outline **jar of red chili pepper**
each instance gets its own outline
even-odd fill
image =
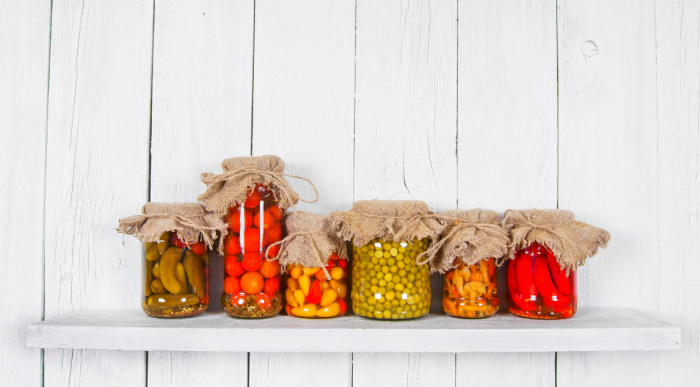
[[[143,290],[142,309],[151,317],[185,317],[201,314],[209,307],[209,253],[213,248],[218,235],[226,235],[226,226],[217,215],[205,212],[204,207],[198,203],[167,204],[161,203],[147,203],[142,209],[143,214],[120,220],[119,231],[136,237],[143,242]]]
[[[229,316],[241,318],[265,318],[277,315],[282,308],[284,300],[280,287],[281,281],[280,264],[276,261],[268,261],[265,257],[276,257],[279,250],[278,242],[282,240],[286,233],[284,225],[285,209],[296,204],[300,199],[284,178],[284,163],[278,156],[259,156],[257,157],[240,157],[228,159],[222,163],[223,174],[215,175],[206,173],[202,175],[202,180],[207,186],[207,191],[198,197],[209,209],[224,216],[229,226],[225,246],[224,291],[221,298],[222,306]]]
[[[576,269],[585,263],[586,259],[596,254],[599,247],[606,247],[611,235],[606,231],[575,220],[573,212],[561,210],[532,210],[518,211],[510,210],[505,213],[504,227],[509,231],[512,241],[507,270],[508,276],[508,311],[519,316],[540,319],[558,319],[569,318],[575,314],[577,305],[576,276]]]
[[[484,318],[495,314],[499,308],[499,300],[497,294],[496,261],[507,254],[509,239],[508,234],[499,224],[499,215],[494,211],[478,209],[474,210],[450,210],[438,214],[438,218],[448,224],[439,241],[431,247],[429,251],[436,251],[434,259],[431,264],[433,271],[445,273],[442,307],[449,316],[467,318]]]
[[[328,216],[316,215],[297,211],[286,219],[286,224],[289,234],[283,241],[279,242],[280,251],[278,256],[280,264],[286,268],[285,282],[287,286],[285,292],[286,303],[285,308],[288,315],[309,318],[327,318],[345,315],[347,308],[349,266],[345,242],[341,241],[332,230]]]

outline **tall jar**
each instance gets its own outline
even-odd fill
[[[285,224],[290,234],[279,245],[278,257],[280,264],[286,268],[285,279],[285,310],[289,316],[307,318],[330,318],[345,315],[348,307],[347,300],[349,293],[349,280],[350,266],[348,261],[346,243],[336,236],[330,224],[329,217],[297,211],[287,217]]]
[[[508,300],[508,311],[518,316],[539,319],[564,319],[575,315],[577,306],[576,269],[585,263],[586,259],[596,254],[599,247],[606,247],[611,235],[606,231],[581,222],[576,221],[572,212],[561,210],[526,210],[520,211],[510,210],[505,214],[504,226],[510,233],[512,244],[507,268]]]
[[[388,320],[400,320],[422,317],[429,313],[431,304],[430,268],[428,264],[419,262],[419,256],[426,252],[432,242],[444,229],[445,225],[430,212],[426,203],[418,201],[387,201],[374,200],[356,202],[350,211],[332,213],[331,218],[339,237],[352,243],[353,253],[353,265],[351,295],[353,312],[365,318]]]
[[[438,250],[432,264],[434,271],[445,273],[442,303],[443,310],[450,316],[465,318],[484,318],[495,314],[499,308],[499,301],[497,293],[496,261],[507,254],[509,239],[507,232],[499,225],[499,215],[495,211],[476,209],[472,210],[451,210],[437,214],[447,225],[437,244],[431,248]]]
[[[281,291],[281,276],[279,263],[266,257],[276,258],[279,250],[278,244],[286,235],[284,224],[285,210],[298,202],[299,198],[284,178],[284,162],[277,156],[263,156],[230,158],[222,162],[223,173],[216,175],[204,172],[201,179],[207,186],[207,190],[198,198],[210,210],[224,217],[228,224],[228,236],[225,241],[224,278],[224,290],[221,296],[221,304],[228,316],[239,318],[266,318],[278,315],[284,304],[284,297]]]
[[[143,207],[143,214],[120,220],[119,231],[136,237],[142,241],[142,308],[149,316],[166,318],[195,316],[207,310],[209,303],[209,255],[212,250],[217,236],[225,234],[226,227],[219,217],[206,212],[201,204],[195,203],[174,204],[148,203]]]

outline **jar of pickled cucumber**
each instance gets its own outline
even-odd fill
[[[576,221],[572,212],[561,210],[528,210],[518,211],[510,210],[505,214],[504,225],[510,234],[513,246],[509,252],[507,272],[508,296],[508,311],[518,316],[539,319],[564,319],[574,315],[577,307],[576,269],[585,263],[586,259],[595,255],[599,247],[606,247],[611,235],[606,231],[581,222]]]
[[[284,163],[278,156],[238,157],[224,160],[222,164],[223,173],[218,175],[206,173],[202,175],[202,180],[207,186],[207,191],[198,198],[210,210],[222,215],[228,223],[228,235],[225,242],[224,279],[224,290],[221,296],[221,304],[228,316],[240,318],[265,318],[277,315],[283,307],[284,297],[281,291],[281,272],[279,262],[265,258],[276,258],[280,247],[278,243],[287,234],[284,226],[285,210],[299,201],[299,197],[291,188],[284,178]]]
[[[475,209],[473,210],[452,210],[439,213],[438,218],[444,221],[447,225],[439,240],[431,249],[437,250],[435,257],[431,264],[434,271],[445,273],[442,307],[449,316],[467,318],[479,318],[488,317],[496,313],[500,307],[497,292],[496,269],[495,260],[505,256],[508,250],[509,238],[506,231],[499,223],[499,215],[495,211]]]
[[[285,309],[289,316],[308,318],[330,318],[344,315],[347,310],[348,285],[350,269],[348,260],[346,243],[338,238],[330,224],[329,217],[298,211],[287,217],[285,224],[289,234],[279,245],[278,257],[280,264],[286,267],[285,282],[286,286],[285,295],[286,304]]]
[[[420,264],[417,258],[427,252],[432,240],[441,233],[445,225],[430,212],[426,203],[418,201],[385,201],[374,200],[356,202],[351,211],[331,213],[332,222],[336,227],[338,236],[352,242],[353,256],[352,260],[353,264],[351,294],[352,306],[354,313],[367,318],[391,320],[398,320],[422,317],[429,313],[431,304],[430,268],[427,263]]]
[[[173,204],[149,203],[143,207],[143,214],[120,220],[119,231],[135,236],[142,240],[142,295],[142,309],[151,317],[184,317],[198,315],[207,310],[209,303],[209,255],[213,248],[215,238],[226,233],[226,226],[217,215],[206,213],[203,206],[197,203]]]

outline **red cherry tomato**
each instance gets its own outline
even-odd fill
[[[273,218],[269,211],[264,211],[258,213],[254,218],[254,223],[256,227],[262,230],[267,230],[274,227],[278,225],[278,224]]]
[[[229,235],[227,239],[226,247],[225,251],[226,255],[237,255],[241,253],[241,250],[240,241],[238,237],[234,235]]]
[[[280,223],[276,222],[274,227],[264,231],[265,245],[269,245],[273,243],[279,242],[282,238],[283,234],[282,227]]]
[[[262,249],[260,238],[260,230],[254,227],[245,230],[244,237],[244,250],[247,252],[257,251],[261,251]]]
[[[340,256],[336,253],[335,252],[330,255],[329,260],[340,260]]]
[[[343,259],[339,259],[341,260],[338,260],[338,263],[341,268],[346,269],[347,267],[347,261]]]
[[[229,227],[233,232],[238,233],[242,233],[246,229],[252,226],[253,222],[253,215],[248,211],[243,210],[243,226],[241,223],[241,211],[238,209],[234,209],[229,212]]]
[[[280,282],[279,277],[271,277],[273,278],[268,278],[265,282],[263,289],[264,292],[269,293],[276,293],[280,288]]]
[[[270,308],[272,304],[272,300],[270,296],[267,294],[264,293],[257,295],[256,303],[261,309],[266,310]]]
[[[259,252],[246,252],[243,257],[242,264],[243,269],[249,272],[258,271],[262,266],[263,262],[263,258]]]
[[[245,304],[246,302],[247,294],[242,292],[239,292],[231,297],[231,302],[230,300],[231,305],[236,306],[236,305],[241,306]]]
[[[281,221],[283,217],[284,213],[284,212],[279,206],[275,205],[272,205],[268,210],[273,219],[277,221]]]
[[[206,252],[206,248],[205,243],[201,241],[194,244],[189,247],[192,252],[196,255],[201,255],[205,253]]]
[[[268,187],[262,184],[256,184],[255,188],[254,188],[259,194],[262,198],[272,195],[272,194]]]
[[[230,276],[235,276],[237,277],[242,275],[245,271],[243,267],[241,262],[239,262],[237,256],[227,256],[225,262],[225,272]]]
[[[324,282],[328,280],[323,270],[319,270],[314,275],[317,280],[321,282]]]
[[[187,247],[187,243],[186,245],[182,240],[180,240],[176,232],[172,232],[171,235],[171,244],[172,244],[177,247],[182,248],[183,248]]]
[[[267,253],[270,258],[276,258],[280,250],[280,245],[273,245],[269,247],[268,246]]]
[[[261,196],[254,188],[247,196],[244,206],[248,208],[253,208],[259,205],[259,204],[261,200]]]
[[[229,294],[232,294],[240,292],[240,280],[238,277],[230,276],[224,280],[224,291]]]

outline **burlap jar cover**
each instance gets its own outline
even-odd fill
[[[281,246],[276,258],[282,267],[295,264],[310,268],[321,268],[330,280],[330,276],[325,269],[328,259],[333,253],[337,253],[341,259],[348,260],[346,243],[338,238],[335,234],[328,216],[317,215],[299,211],[287,216],[285,223],[289,234],[282,241],[272,244]]]
[[[219,242],[217,248],[219,253],[223,253],[223,239],[227,232],[227,226],[220,217],[213,213],[206,211],[203,205],[199,203],[159,203],[149,202],[142,207],[142,214],[120,219],[117,231],[135,237],[143,242],[158,242],[163,233],[175,231],[179,239],[188,245],[202,241],[212,250],[218,237]]]
[[[386,241],[401,242],[408,242],[418,239],[430,238],[435,240],[446,227],[429,209],[427,203],[420,201],[400,201],[370,200],[356,202],[350,211],[337,211],[330,214],[331,222],[338,236],[343,240],[352,242],[356,246],[362,246],[371,242],[375,237]]]
[[[511,235],[511,244],[508,254],[508,259],[513,259],[516,251],[526,247],[535,242],[545,245],[552,251],[562,269],[571,270],[583,265],[586,259],[596,254],[599,248],[606,247],[611,235],[605,230],[575,220],[574,214],[570,211],[562,210],[508,210],[504,215],[503,226]]]
[[[244,204],[247,196],[258,183],[267,186],[282,209],[286,209],[297,204],[300,200],[307,203],[313,203],[319,198],[315,187],[308,179],[283,173],[286,164],[278,156],[270,155],[263,156],[237,157],[227,159],[222,162],[223,174],[202,173],[201,179],[207,186],[206,191],[197,198],[206,206],[207,210],[212,211],[223,216],[231,206]],[[309,183],[316,194],[316,199],[309,201],[302,200],[285,179],[284,176],[300,179]]]
[[[426,255],[435,255],[430,268],[435,272],[444,273],[461,264],[468,266],[478,263],[482,259],[494,258],[498,260],[507,255],[510,239],[507,232],[499,223],[499,215],[495,211],[479,209],[471,210],[451,210],[442,212],[436,215],[441,220],[448,224],[441,236],[439,241],[430,248]]]

